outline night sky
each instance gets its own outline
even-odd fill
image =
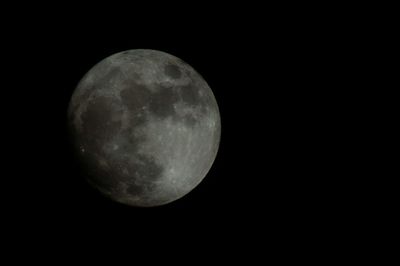
[[[81,241],[113,243],[128,242],[133,246],[165,247],[176,241],[190,245],[206,241],[208,247],[228,246],[234,250],[240,246],[254,244],[252,237],[276,247],[291,241],[298,244],[311,232],[322,230],[334,220],[342,199],[334,197],[337,187],[343,185],[344,177],[338,174],[332,157],[326,155],[326,150],[340,144],[335,137],[337,128],[327,121],[335,123],[331,107],[344,88],[336,85],[335,66],[340,57],[341,44],[333,36],[332,26],[305,19],[294,10],[290,13],[247,9],[220,9],[214,12],[178,12],[170,15],[135,12],[128,17],[123,15],[106,19],[107,12],[113,13],[115,6],[105,13],[81,12],[62,14],[45,11],[43,16],[22,14],[15,21],[5,20],[2,38],[4,47],[2,56],[3,72],[2,95],[3,163],[7,170],[3,172],[3,218],[17,243],[21,238],[34,246],[37,239],[45,239],[49,243],[60,243],[70,240],[79,245]],[[85,73],[95,64],[109,55],[125,50],[139,48],[161,50],[183,59],[202,75],[214,93],[220,109],[222,129],[219,152],[211,170],[201,184],[185,197],[165,206],[145,209],[126,206],[108,200],[87,185],[72,156],[66,123],[67,107],[74,88]]]

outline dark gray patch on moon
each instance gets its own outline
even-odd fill
[[[199,106],[201,110],[202,113],[204,114],[206,110],[206,107],[208,103],[205,98],[202,98],[199,93],[199,90],[192,84],[187,84],[189,85],[182,86],[180,89],[180,95],[181,97],[183,102],[191,106]]]
[[[165,66],[165,73],[168,77],[169,76],[174,79],[177,79],[181,77],[181,72],[178,66],[170,64],[169,64]]]
[[[90,184],[104,194],[115,201],[134,206],[153,206],[162,205],[184,196],[202,180],[210,168],[215,158],[219,143],[220,133],[220,122],[218,106],[209,87],[197,72],[181,60],[171,55],[162,52],[150,50],[130,50],[110,56],[96,65],[83,77],[72,97],[68,112],[69,123],[77,152]]]
[[[85,122],[82,129],[83,142],[86,144],[87,148],[97,151],[101,144],[110,141],[113,137],[120,129],[121,125],[121,121],[113,121],[113,116],[120,116],[122,112],[113,109],[112,104],[110,104],[110,100],[105,97],[98,96],[88,107],[86,111],[81,115],[81,119]]]
[[[124,88],[124,89],[120,91],[120,97],[123,105],[127,107],[129,111],[135,113],[139,113],[142,108],[146,106],[146,105],[151,99],[151,94],[149,90],[144,86],[133,83],[134,84],[130,87]]]
[[[165,118],[169,116],[171,116],[175,114],[174,103],[177,103],[179,99],[179,95],[172,90],[161,86],[159,86],[156,92],[151,95],[151,99],[149,103],[149,109],[151,113],[160,118]]]
[[[133,196],[143,194],[144,189],[147,192],[151,192],[151,188],[155,181],[160,178],[163,171],[163,167],[159,165],[150,157],[137,155],[135,159],[130,162],[127,166],[128,171],[127,172],[129,177],[135,176],[137,178],[133,182],[130,180],[126,181],[129,186],[127,192]]]
[[[183,122],[186,126],[190,127],[194,127],[197,123],[198,121],[194,115],[190,114],[185,114],[183,117]]]

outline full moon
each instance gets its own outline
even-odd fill
[[[219,109],[213,93],[204,79],[190,66],[180,59],[164,52],[153,50],[137,49],[117,53],[106,58],[94,66],[80,81],[71,98],[68,110],[68,121],[75,150],[86,174],[88,183],[104,195],[117,202],[133,206],[148,207],[163,205],[179,199],[188,193],[200,183],[209,171],[215,159],[220,142],[221,128]]]

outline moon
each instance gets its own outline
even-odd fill
[[[204,79],[189,65],[177,57],[160,51],[143,49],[135,49],[114,54],[102,60],[86,73],[74,91],[68,107],[68,122],[74,148],[86,174],[88,183],[104,195],[117,202],[138,207],[149,207],[162,205],[175,201],[188,193],[200,183],[209,171],[216,157],[220,141],[221,129],[220,114],[214,94]]]

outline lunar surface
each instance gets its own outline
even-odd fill
[[[121,52],[104,59],[92,68],[82,79],[73,93],[68,110],[68,119],[72,137],[79,159],[83,166],[89,183],[103,194],[115,201],[132,206],[148,207],[166,204],[182,197],[199,184],[209,171],[215,159],[219,145],[221,128],[219,111],[216,100],[210,88],[203,78],[190,66],[177,57],[160,51],[139,49]]]

